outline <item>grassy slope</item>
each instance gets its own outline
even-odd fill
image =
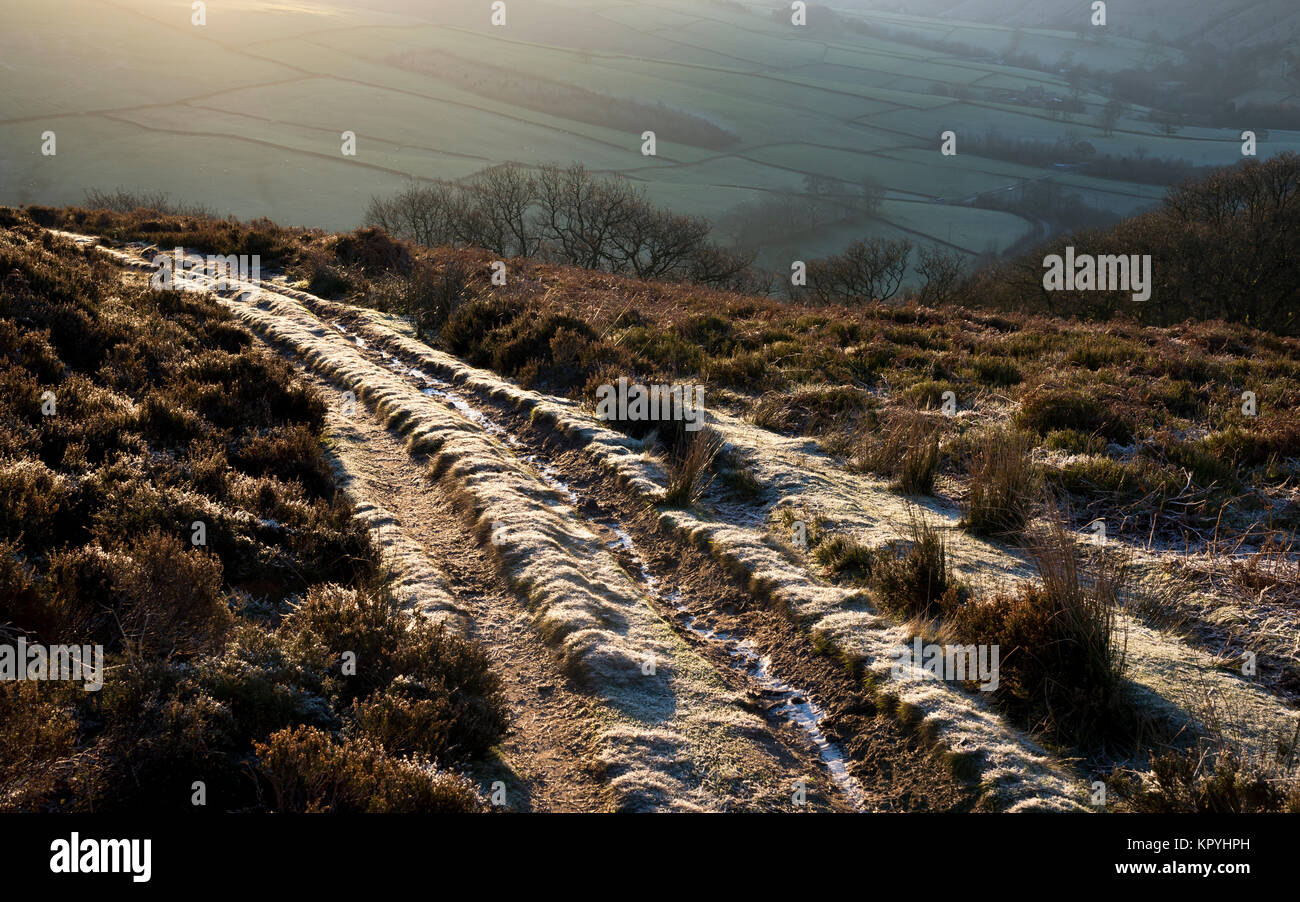
[[[229,809],[464,810],[482,806],[470,783],[404,756],[434,756],[451,765],[484,751],[502,731],[495,683],[479,650],[428,625],[413,629],[376,578],[378,559],[365,528],[335,485],[320,444],[324,409],[319,399],[208,297],[120,285],[117,270],[11,215],[0,235],[0,379],[6,387],[0,407],[0,635],[42,644],[90,643],[103,646],[108,670],[101,693],[58,681],[0,685],[0,808],[7,810],[186,810],[197,779],[205,784],[209,806]],[[339,672],[339,656],[348,650],[361,656],[356,677]],[[446,690],[442,678],[454,669],[457,689]],[[397,723],[400,743],[380,727]]]

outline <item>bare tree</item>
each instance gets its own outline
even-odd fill
[[[920,293],[921,300],[926,303],[941,303],[950,299],[964,267],[964,257],[960,252],[935,244],[919,248],[917,271],[925,280]]]
[[[390,199],[372,198],[364,216],[365,224],[382,227],[391,234],[406,238],[427,246],[449,245],[457,242],[459,236],[454,226],[454,211],[459,204],[459,191],[453,186],[442,182],[422,187],[413,183]]]
[[[508,163],[482,170],[463,184],[411,185],[390,199],[372,198],[365,214],[365,222],[424,245],[479,246],[505,256],[532,256],[591,269],[631,273],[642,278],[680,279],[731,287],[751,282],[753,255],[720,249],[709,240],[711,225],[703,218],[675,214],[654,206],[631,182],[621,176],[595,177],[580,165],[543,165],[533,172],[518,164]]]
[[[632,214],[615,229],[610,241],[615,271],[630,271],[642,278],[665,278],[682,275],[694,252],[707,242],[710,226],[703,218],[678,215],[659,210],[642,198],[634,206]]]
[[[612,239],[617,230],[624,228],[635,214],[640,198],[627,181],[620,178],[593,180],[579,163],[566,168],[550,165],[541,166],[538,176],[538,213],[535,220],[540,226],[544,250],[548,256],[563,262],[594,269],[609,265],[616,259]]]
[[[842,254],[811,262],[808,268],[809,290],[822,301],[842,300],[887,300],[897,293],[908,266],[912,245],[907,239],[890,240],[875,238],[853,242]]]
[[[686,274],[689,281],[720,288],[741,291],[750,290],[761,277],[752,273],[751,268],[756,255],[752,252],[728,251],[709,243],[696,248],[692,254]]]
[[[538,198],[537,181],[531,173],[518,164],[507,163],[491,167],[476,174],[467,186],[469,212],[478,220],[478,229],[484,240],[474,242],[503,255],[516,256],[533,256],[536,252],[538,239],[532,228],[530,213]]]
[[[1124,113],[1127,107],[1121,102],[1112,99],[1102,109],[1098,115],[1098,123],[1102,130],[1104,136],[1109,137],[1113,135],[1115,126]]]

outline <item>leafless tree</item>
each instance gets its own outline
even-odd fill
[[[906,272],[912,245],[907,239],[890,240],[875,238],[853,242],[842,254],[810,262],[808,269],[808,289],[821,301],[852,300],[865,301],[889,299],[897,293]]]
[[[473,242],[506,256],[532,256],[536,253],[538,240],[532,227],[530,212],[538,200],[538,187],[536,178],[525,168],[516,164],[508,163],[491,167],[476,174],[466,187],[466,213],[474,219],[481,239]]]
[[[933,244],[919,249],[917,271],[925,280],[920,292],[920,298],[923,302],[931,304],[941,303],[950,299],[963,271],[965,261],[963,255],[958,251]]]

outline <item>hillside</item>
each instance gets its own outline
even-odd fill
[[[506,286],[492,285],[488,253],[401,245],[376,229],[341,235],[164,214],[71,210],[26,212],[6,211],[5,309],[61,309],[45,274],[92,267],[97,285],[142,286],[155,250],[181,244],[199,253],[261,252],[263,279],[219,288],[209,301],[322,401],[331,467],[386,567],[403,610],[484,647],[514,729],[490,754],[459,765],[485,796],[504,778],[510,808],[784,810],[792,778],[808,776],[808,804],[832,810],[1087,809],[1091,781],[1105,780],[1117,810],[1250,810],[1295,807],[1293,746],[1300,668],[1295,653],[1295,477],[1300,349],[1295,340],[1220,322],[1156,326],[933,306],[789,302],[514,259]],[[619,380],[702,384],[709,428],[686,433],[596,416],[595,395]],[[1001,647],[1001,684],[927,680],[896,662],[915,639]],[[75,458],[47,451],[43,466],[68,469]],[[1257,394],[1254,416],[1241,407],[1243,385]],[[183,529],[188,511],[162,527]]]

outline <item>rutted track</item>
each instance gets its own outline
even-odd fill
[[[573,505],[580,500],[535,453],[445,383],[402,364],[336,324],[329,328],[280,288],[242,285],[218,295],[238,317],[336,392],[351,392],[374,414],[373,426],[402,434],[410,465],[428,464],[428,474],[451,511],[459,501],[471,524],[437,524],[477,536],[480,547],[495,552],[508,587],[527,596],[537,632],[558,652],[565,672],[556,676],[587,694],[595,767],[608,781],[615,808],[708,810],[789,808],[796,787],[805,786],[808,807],[862,811],[874,805],[849,772],[843,754],[819,730],[823,712],[799,691],[771,676],[769,662],[738,640],[669,620],[684,605],[679,595],[659,592],[654,575],[616,519],[585,519]],[[476,629],[488,612],[458,592],[433,556],[421,553],[420,524],[401,523],[399,497],[382,506],[364,498],[359,512],[387,537],[401,584],[423,611],[492,644],[495,637]],[[140,270],[152,268],[137,257],[103,249],[122,264]],[[716,648],[716,654],[701,655],[683,635]],[[363,480],[347,472],[354,489]],[[718,660],[732,664],[720,674]]]
[[[893,681],[890,664],[909,637],[908,629],[855,600],[853,591],[825,585],[789,556],[763,527],[745,517],[703,515],[693,510],[660,510],[656,512],[659,530],[682,544],[696,545],[747,585],[752,594],[786,608],[806,632],[824,636],[847,653],[861,656],[896,710],[954,767],[979,779],[983,804],[1004,810],[1080,810],[1084,777],[1006,722],[986,698],[922,678]],[[414,341],[392,320],[368,310],[316,300],[317,312],[347,319],[376,346],[404,356],[454,382],[462,394],[503,411],[513,411],[518,421],[545,423],[545,431],[562,438],[584,459],[583,470],[603,470],[606,482],[651,503],[662,492],[663,472],[640,444],[614,432],[569,401],[526,390]],[[1295,733],[1296,712],[1255,682],[1222,670],[1211,656],[1123,614],[1132,691],[1146,709],[1179,723],[1207,701],[1236,712],[1229,730],[1234,740],[1264,752]],[[793,503],[827,504],[836,516],[876,542],[899,537],[907,503],[883,486],[837,467],[805,442],[762,431],[724,414],[710,412],[711,423],[752,463],[760,482]],[[953,512],[932,509],[932,515],[945,531],[955,567],[975,583],[1030,577],[1031,571],[1018,551],[974,538],[957,529]],[[1147,591],[1162,585],[1150,576],[1159,564],[1137,553],[1135,571],[1142,571]]]
[[[409,483],[425,465],[443,509],[433,520],[440,531],[464,515],[472,533],[468,544],[433,543],[408,490],[389,497],[378,483],[357,497],[359,511],[399,562],[397,586],[415,609],[483,638],[509,672],[517,645],[501,632],[503,609],[525,595],[534,630],[579,684],[569,688],[591,704],[574,717],[590,721],[587,739],[569,730],[569,749],[598,763],[612,808],[789,808],[789,787],[811,772],[810,807],[869,809],[971,806],[1011,809],[1079,809],[1082,776],[1006,723],[986,699],[941,683],[918,679],[884,682],[908,627],[885,618],[854,593],[822,582],[748,511],[728,509],[723,516],[657,507],[665,475],[643,444],[612,431],[571,402],[527,390],[414,341],[404,323],[373,311],[324,300],[273,281],[218,293],[234,313],[334,391],[351,390],[374,414],[368,443],[396,442],[387,463]],[[894,532],[899,498],[862,478],[844,473],[799,442],[758,430],[724,414],[710,414],[715,427],[755,464],[754,473],[787,503],[828,503],[838,520],[877,540]],[[1136,685],[1150,707],[1183,711],[1190,680],[1252,712],[1253,738],[1295,718],[1259,689],[1225,675],[1174,639],[1128,623]],[[1026,575],[1023,557],[1011,550],[953,533],[953,560],[960,572],[1006,578]],[[823,641],[864,663],[901,733],[872,720],[876,712],[818,652]],[[493,554],[500,596],[485,608],[447,571],[454,557]],[[535,793],[536,807],[601,808],[602,793],[589,786],[567,801],[551,790]],[[526,712],[545,710],[518,679],[514,697]],[[153,271],[138,255],[103,249],[130,269]],[[944,772],[948,765],[969,778],[964,788]],[[546,745],[524,742],[521,756]],[[355,457],[345,475],[364,467]]]
[[[1008,726],[986,701],[921,676],[898,683],[890,682],[890,668],[900,646],[906,644],[906,629],[857,603],[854,592],[824,585],[791,562],[779,548],[750,528],[702,516],[690,510],[659,510],[655,528],[678,546],[705,549],[711,566],[724,568],[754,596],[789,609],[796,620],[817,623],[817,630],[865,657],[873,674],[891,688],[901,720],[916,728],[920,746],[932,749],[943,766],[979,782],[981,806],[1013,810],[1083,810],[1080,778],[1022,733]],[[425,373],[436,372],[453,381],[461,398],[472,397],[501,417],[513,410],[517,422],[545,424],[545,430],[574,447],[583,460],[574,472],[589,472],[593,461],[607,483],[625,489],[618,494],[653,502],[663,494],[664,472],[639,442],[608,429],[572,402],[516,387],[492,373],[472,368],[387,327],[373,311],[324,300],[293,289],[285,290],[319,315],[350,324],[373,350],[413,362]],[[728,419],[709,414],[729,439],[735,437]],[[902,761],[908,752],[896,745],[888,754],[891,760]],[[799,656],[785,655],[790,664],[803,664]],[[782,486],[789,486],[788,474],[783,474]],[[870,748],[863,755],[875,759]]]
[[[847,799],[859,810],[867,806],[866,794],[848,769],[844,752],[826,738],[821,728],[827,713],[804,692],[774,676],[770,658],[757,650],[751,641],[698,624],[680,590],[662,591],[661,581],[644,559],[623,522],[610,514],[587,519],[589,523],[614,535],[607,544],[613,554],[626,559],[630,573],[639,577],[640,585],[661,612],[666,609],[681,615],[673,620],[698,639],[718,646],[736,666],[743,670],[765,698],[774,703],[768,708],[769,716],[785,719],[803,729],[820,754],[827,769]],[[472,404],[449,383],[431,375],[385,351],[377,351],[390,368],[411,380],[425,394],[439,399],[500,439],[533,469],[538,478],[564,496],[575,510],[583,511],[584,502],[553,466],[546,464],[521,439],[493,418],[503,412],[485,410]],[[330,324],[347,336],[347,327],[334,320]],[[365,339],[352,335],[359,348],[367,349]]]
[[[897,694],[900,718],[877,713],[825,656],[814,655],[809,633],[792,625],[829,608],[853,633],[875,673],[896,643],[879,617],[801,572],[752,531],[680,511],[646,510],[662,491],[663,473],[637,442],[610,431],[566,401],[524,390],[426,347],[385,324],[372,312],[326,301],[281,284],[263,282],[220,293],[234,313],[292,358],[340,391],[351,390],[390,429],[401,434],[413,464],[425,461],[437,490],[466,510],[481,547],[494,553],[509,587],[527,596],[535,627],[593,699],[593,744],[617,807],[657,809],[789,808],[791,783],[808,781],[810,807],[873,809],[970,807],[977,793],[948,770],[955,766],[979,786],[980,805],[998,808],[1077,808],[1074,779],[979,703],[939,684],[902,685]],[[452,591],[428,607],[454,624],[482,617]],[[106,253],[132,269],[153,270],[138,256],[105,248]],[[773,673],[819,692],[818,702]]]

